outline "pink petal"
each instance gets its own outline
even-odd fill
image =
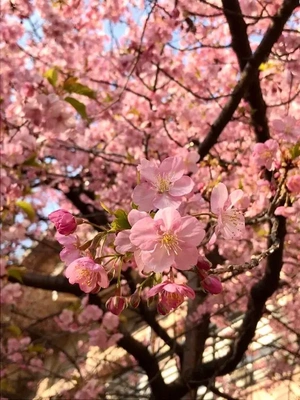
[[[199,256],[199,252],[197,248],[184,248],[183,250],[176,255],[175,256],[175,264],[176,262],[175,268],[181,270],[188,270],[193,266],[197,264],[198,256]]]
[[[169,191],[170,195],[175,196],[183,196],[188,194],[192,191],[194,187],[194,183],[192,179],[191,178],[187,176],[184,176],[174,182],[173,186],[171,187]]]
[[[159,167],[159,172],[160,174],[169,176],[171,182],[175,182],[176,181],[182,177],[185,171],[185,168],[184,163],[182,157],[178,156],[174,156],[176,157],[169,157],[163,160],[160,166]]]
[[[134,245],[138,247],[142,250],[147,250],[149,251],[154,249],[158,239],[158,236],[156,222],[150,217],[145,217],[134,224],[131,230],[130,240]]]
[[[228,198],[228,192],[226,187],[223,183],[219,183],[218,185],[213,188],[211,195],[211,211],[216,214],[219,214],[220,212],[223,208]]]
[[[230,201],[230,205],[233,206],[243,198],[244,194],[244,192],[240,189],[236,190],[234,190],[229,196]]]
[[[176,209],[180,206],[181,202],[181,200],[179,199],[177,199],[171,196],[167,193],[163,193],[165,194],[156,194],[155,198],[153,202],[154,207],[152,208],[162,209],[168,207],[172,207]]]
[[[128,217],[128,221],[131,226],[132,226],[138,221],[143,218],[148,216],[148,214],[147,213],[143,211],[139,211],[135,209],[133,209],[129,212]]]
[[[241,237],[245,230],[245,220],[244,216],[241,212],[234,210],[228,210],[222,214],[222,220],[218,222],[219,227],[225,239],[236,239]]]
[[[176,233],[179,240],[184,241],[185,245],[190,246],[197,246],[201,243],[204,238],[205,234],[202,223],[198,221],[195,217],[186,216],[181,219],[181,225],[177,231]]]
[[[182,217],[181,216],[177,210],[171,207],[167,207],[167,208],[162,209],[157,212],[154,218],[155,221],[163,220],[165,230],[168,231],[173,230],[178,228],[181,224]]]
[[[152,271],[155,272],[162,272],[166,269],[170,267],[174,262],[174,253],[172,253],[168,254],[164,248],[159,244],[158,244],[155,249],[154,251],[150,252],[142,251],[141,256],[142,260],[145,265],[146,266],[144,270],[148,272]]]
[[[135,246],[133,246],[130,240],[130,238],[131,230],[126,230],[119,232],[116,238],[114,243],[116,247],[116,251],[121,254],[125,254],[127,252],[132,252],[135,250]]]
[[[165,285],[165,282],[158,284],[154,286],[147,292],[145,297],[147,298],[152,297],[161,292],[163,289]]]
[[[145,159],[144,158],[141,162],[140,166],[138,168],[141,174],[141,177],[147,181],[153,183],[154,185],[157,180],[157,176],[159,175],[159,169],[155,162],[153,161],[149,161]]]
[[[139,206],[139,210],[142,211],[150,211],[154,208],[153,201],[155,197],[156,193],[156,191],[147,183],[142,183],[134,188],[132,196],[133,202]]]

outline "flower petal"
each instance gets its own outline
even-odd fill
[[[170,195],[175,196],[183,196],[188,194],[192,191],[194,187],[194,183],[192,179],[190,177],[186,176],[182,176],[180,179],[176,180],[169,190]]]
[[[188,270],[193,266],[197,264],[198,256],[199,258],[199,253],[198,249],[193,247],[194,248],[186,248],[176,254],[175,259],[175,264],[176,262],[175,268],[181,270]]]
[[[228,192],[226,186],[222,183],[220,183],[214,187],[211,194],[211,211],[216,214],[219,214],[220,212],[223,208],[228,198]]]
[[[163,175],[169,176],[171,182],[175,182],[176,181],[182,177],[185,171],[185,168],[184,163],[182,157],[178,156],[174,156],[176,157],[169,157],[163,160],[160,166],[159,167],[159,173]]]
[[[146,250],[149,251],[154,250],[156,244],[158,239],[157,226],[156,222],[150,217],[145,217],[134,224],[131,230],[130,239],[131,242],[142,250]]]

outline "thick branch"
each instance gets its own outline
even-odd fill
[[[262,62],[266,60],[270,53],[273,46],[277,41],[281,34],[285,24],[291,15],[294,9],[299,6],[299,0],[285,0],[282,6],[276,15],[274,16],[271,24],[258,47],[251,58],[247,63],[244,69],[240,80],[235,87],[232,93],[231,99],[227,103],[218,117],[212,125],[206,137],[200,145],[198,151],[202,160],[207,155],[210,150],[217,142],[220,135],[225,127],[231,119],[234,113],[250,84],[255,77],[259,66]]]
[[[243,71],[252,56],[252,52],[248,38],[247,31],[247,26],[243,18],[241,8],[238,0],[222,0],[225,15],[230,31],[232,38],[232,47],[237,57],[241,72]],[[244,99],[251,105],[251,121],[254,127],[257,142],[264,142],[270,138],[268,123],[266,115],[266,105],[263,98],[259,78],[259,71],[257,70],[253,73],[252,82],[245,94]]]
[[[83,194],[87,195],[91,200],[95,200],[95,195],[93,192],[89,191],[83,189],[82,185],[78,186],[71,186],[68,193],[65,193],[66,196],[79,211],[85,217],[92,223],[98,225],[106,225],[108,222],[107,214],[102,210],[98,209],[91,204],[88,204],[82,200],[80,196]]]
[[[155,356],[151,355],[146,346],[145,346],[128,334],[124,334],[124,336],[118,341],[118,345],[124,349],[136,359],[139,364],[145,371],[148,377],[151,388],[155,399],[161,399],[160,395],[166,391],[167,387],[161,375],[158,363]],[[80,289],[78,285],[71,285],[63,275],[51,276],[28,272],[22,274],[22,283],[26,286],[48,290],[74,294],[79,297],[84,294]],[[90,295],[89,303],[98,305],[102,309],[103,305],[99,296],[95,295]],[[18,282],[18,280],[12,277],[8,277],[10,282]]]
[[[284,217],[278,217],[277,239],[279,242],[279,247],[267,258],[267,264],[263,278],[251,288],[247,309],[237,338],[227,355],[218,359],[203,364],[199,363],[198,367],[192,373],[188,381],[171,384],[168,399],[179,399],[187,393],[191,388],[195,388],[204,385],[209,385],[211,379],[217,376],[221,376],[232,372],[240,362],[255,334],[257,324],[262,316],[265,308],[265,304],[269,297],[276,291],[279,286],[280,279],[280,273],[283,263],[283,258],[284,242],[286,231],[286,222]],[[268,246],[272,246],[273,239],[270,234]]]

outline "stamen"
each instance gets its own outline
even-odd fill
[[[87,285],[90,286],[92,281],[92,271],[91,271],[87,269],[78,268],[77,271],[78,280],[85,280]]]
[[[159,193],[161,193],[161,194],[169,191],[170,187],[170,182],[168,178],[167,177],[159,176],[157,180],[156,185],[155,185]]]
[[[181,249],[179,245],[179,241],[177,237],[172,233],[167,232],[162,235],[161,242],[162,245],[166,250],[169,256],[171,252],[173,252],[177,255],[178,253]]]

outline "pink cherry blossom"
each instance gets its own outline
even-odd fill
[[[298,173],[297,175],[293,175],[289,177],[288,178],[286,184],[286,185],[290,192],[294,193],[295,194],[300,194],[300,176]]]
[[[278,163],[279,159],[278,157],[279,147],[277,141],[273,140],[274,139],[270,139],[263,143],[256,143],[254,147],[253,153],[253,157],[256,163],[259,167],[266,167],[269,171],[273,171],[276,167]]]
[[[185,148],[180,148],[177,153],[177,155],[181,156],[183,159],[184,164],[185,168],[185,173],[196,173],[199,168],[197,164],[200,158],[200,156],[198,152],[194,150],[190,150],[190,152],[187,148],[183,147]]]
[[[234,191],[229,195],[226,187],[223,183],[219,183],[218,185],[213,188],[211,195],[211,211],[218,216],[218,220],[215,232],[216,234],[221,233],[225,239],[235,239],[241,236],[245,230],[245,219],[243,213],[233,208],[244,196],[244,192],[239,189]]]
[[[78,247],[80,245],[78,236],[76,235],[71,234],[67,236],[61,235],[61,234],[57,232],[55,236],[59,243],[65,246],[60,253],[60,257],[63,262],[67,265],[68,265],[72,262],[77,259],[81,257],[81,252]]]
[[[183,284],[177,284],[168,280],[153,287],[147,292],[146,296],[147,298],[152,297],[158,294],[160,299],[158,307],[160,313],[164,314],[178,307],[182,304],[186,297],[193,299],[195,298],[195,293],[193,289]]]
[[[22,289],[20,284],[18,283],[9,283],[5,285],[5,286],[1,288],[0,295],[0,304],[16,304],[17,299],[21,296],[22,296]]]
[[[132,227],[130,237],[131,242],[141,250],[140,256],[142,261],[145,266],[144,271],[148,272],[152,271],[161,272],[176,263],[176,268],[181,269],[187,269],[196,264],[198,257],[198,252],[197,247],[202,241],[205,235],[205,232],[201,223],[194,217],[187,216],[182,217],[176,209],[170,207],[157,211],[154,219],[148,217],[144,218],[139,221]]]
[[[108,276],[104,268],[100,265],[94,262],[91,258],[87,257],[83,257],[76,260],[69,264],[65,271],[65,275],[69,280],[70,284],[79,284],[81,290],[86,293],[94,293],[98,291],[101,287],[106,288],[109,284]]]
[[[77,319],[80,324],[87,324],[93,321],[97,321],[98,320],[102,317],[103,313],[103,312],[98,306],[89,304],[90,305],[85,306],[85,307],[81,313],[79,314]]]
[[[53,222],[58,232],[63,235],[68,235],[74,233],[77,227],[77,224],[76,219],[72,214],[62,208],[51,213],[48,218],[49,218],[51,222]]]
[[[142,183],[135,188],[132,196],[134,203],[138,205],[140,210],[145,211],[149,211],[153,209],[160,209],[172,206],[177,209],[180,205],[182,197],[188,194],[193,190],[194,184],[191,178],[184,175],[186,169],[182,158],[178,156],[166,158],[159,166],[157,163],[143,159],[139,167]]]
[[[280,138],[285,141],[292,143],[296,143],[299,141],[300,135],[300,127],[298,122],[294,117],[290,116],[287,116],[281,119],[275,119],[271,122],[273,122],[273,128],[278,134],[279,138]]]

